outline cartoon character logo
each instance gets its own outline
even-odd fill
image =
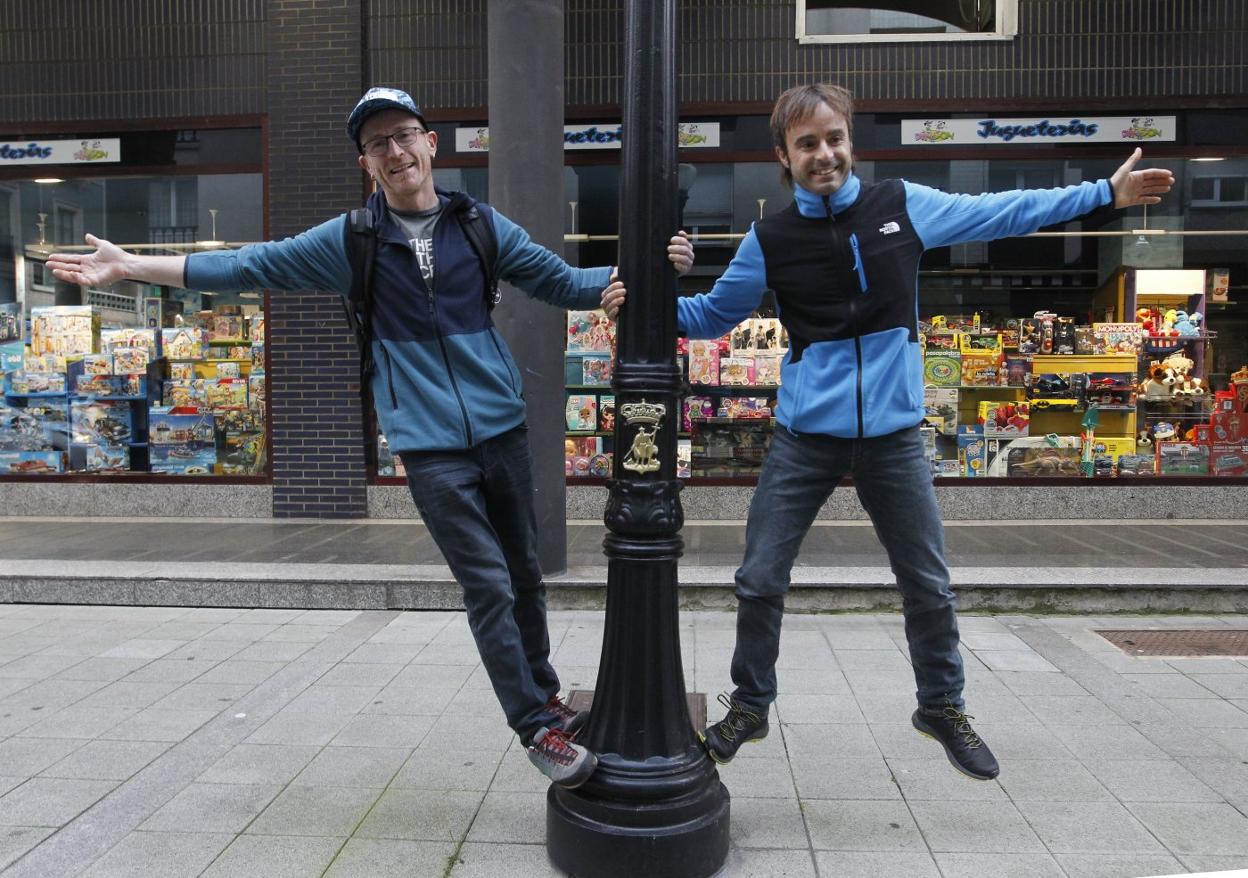
[[[76,161],[86,162],[103,160],[108,158],[109,153],[105,150],[101,149],[99,141],[87,141],[85,140],[81,142],[81,149],[75,152],[73,156]]]
[[[1124,139],[1146,140],[1160,137],[1163,133],[1155,124],[1154,117],[1133,117],[1129,128],[1123,130],[1122,135]]]
[[[476,136],[467,142],[467,150],[488,151],[490,139],[487,128],[478,128]]]
[[[947,122],[943,120],[924,120],[923,125],[925,130],[914,133],[915,141],[935,143],[952,140],[956,137],[953,132],[947,130]]]
[[[681,147],[691,147],[706,143],[708,139],[706,135],[698,133],[698,129],[696,125],[680,125],[678,129],[678,145]]]

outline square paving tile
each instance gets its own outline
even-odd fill
[[[915,852],[867,852],[845,851],[816,851],[816,861],[820,875],[836,876],[836,878],[941,878],[941,874],[930,854]]]
[[[1123,878],[1127,876],[1157,876],[1181,874],[1184,870],[1179,861],[1167,854],[1144,855],[1140,854],[1121,855],[1107,854],[1056,854],[1055,858],[1070,878]]]
[[[1014,802],[1031,801],[1064,802],[1105,802],[1114,800],[1113,795],[1091,772],[1077,761],[1069,759],[1011,759],[1004,763],[998,782]]]
[[[341,787],[346,786],[385,788],[411,754],[411,749],[340,747],[331,746],[323,749],[292,782],[297,785]]]
[[[1188,803],[1181,804],[1161,803],[1133,803],[1127,806],[1136,817],[1174,853],[1181,855],[1248,855],[1248,817],[1228,804]]]
[[[234,836],[227,834],[205,834],[174,832],[132,832],[82,873],[83,878],[144,878],[149,875],[164,878],[191,878],[200,874],[231,841]]]
[[[1180,764],[1170,760],[1098,760],[1087,762],[1088,769],[1122,802],[1220,802],[1222,797]]]
[[[239,833],[282,789],[274,785],[255,785],[192,783],[172,798],[138,828],[147,831],[185,831],[215,833]]]
[[[544,813],[546,806],[546,792],[507,792],[492,790],[487,793],[471,823],[467,837],[467,841],[522,844],[532,842],[534,836],[533,815]]]
[[[463,840],[482,802],[482,793],[466,791],[430,791],[414,789],[391,789],[384,793],[355,834],[361,838],[391,838],[442,842]]]
[[[268,835],[307,835],[344,837],[350,835],[378,797],[378,790],[361,788],[340,788],[292,786],[284,790],[247,829],[247,834]]]
[[[755,848],[776,848],[791,849],[807,847],[808,843],[801,809],[796,799],[734,798],[731,805],[731,843],[740,849]]]
[[[98,740],[89,742],[63,759],[43,770],[42,775],[48,777],[122,781],[128,779],[166,751],[169,745],[163,742],[139,742]]]
[[[1076,803],[1020,802],[1016,806],[1050,851],[1056,853],[1165,853],[1164,849],[1140,822],[1119,803]]]
[[[443,878],[456,848],[456,843],[417,841],[394,839],[357,838],[351,838],[325,874],[325,878],[374,878],[378,876],[401,875],[413,878]],[[508,850],[496,861],[489,858],[490,866],[499,865],[503,870],[475,873],[480,875],[499,876],[511,874],[539,876],[543,873],[538,870],[510,872],[504,870],[525,862],[523,856],[518,857],[515,851]],[[468,857],[474,864],[477,860],[486,858],[468,850],[466,845],[460,852],[461,861]],[[538,849],[545,857],[545,846],[523,846]],[[460,873],[458,865],[452,875],[468,874],[472,872]],[[496,846],[485,845],[478,847],[489,850]]]
[[[39,844],[56,830],[50,827],[13,827],[0,831],[0,870],[4,869]]]
[[[285,785],[298,774],[319,751],[319,747],[303,745],[260,745],[243,743],[233,748],[196,779],[203,783],[242,784],[270,784]]]
[[[937,853],[935,857],[944,878],[1021,878],[1065,878],[1065,874],[1054,858],[1048,853]]]
[[[27,826],[58,827],[67,823],[113,790],[116,784],[110,781],[86,780],[35,777],[0,797],[0,826]]]
[[[926,852],[928,848],[905,802],[898,801],[826,800],[805,800],[801,804],[812,847],[818,850],[851,851],[895,851]],[[789,837],[787,847],[797,847],[801,838]],[[734,825],[737,821],[737,803],[734,801]]]
[[[246,876],[262,876],[266,878],[304,878],[321,875],[345,841],[340,838],[240,835],[213,862],[210,868],[203,873],[204,878],[242,878]]]
[[[921,801],[910,803],[910,807],[927,843],[933,852],[1010,853],[1043,853],[1045,848],[1014,805],[1008,802],[981,803],[977,802],[960,803],[955,809],[942,802]]]
[[[498,770],[504,750],[459,750],[449,755],[438,748],[416,749],[394,780],[391,787],[436,790],[486,791]]]

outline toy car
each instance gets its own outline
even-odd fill
[[[1079,400],[1067,398],[1061,399],[1040,398],[1031,400],[1031,406],[1033,410],[1055,409],[1072,411],[1080,408],[1081,404]]]

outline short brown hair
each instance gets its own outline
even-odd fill
[[[812,115],[820,103],[825,104],[845,118],[848,127],[847,134],[852,140],[853,114],[853,97],[850,91],[840,86],[822,83],[816,83],[792,87],[781,94],[776,100],[770,120],[770,129],[774,146],[787,155],[787,130]],[[792,185],[792,176],[789,168],[782,165],[782,176],[787,185]]]

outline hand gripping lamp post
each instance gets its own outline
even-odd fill
[[[677,562],[684,546],[678,532],[683,523],[675,465],[681,375],[675,361],[675,275],[665,257],[667,242],[678,224],[677,105],[675,66],[676,0],[628,0],[626,7],[626,52],[621,179],[620,270],[630,294],[621,314],[613,385],[617,403],[614,473],[605,516],[608,583],[604,638],[591,720],[581,740],[600,757],[598,771],[575,791],[552,786],[547,797],[547,848],[553,863],[573,875],[600,878],[703,878],[719,870],[727,855],[729,836],[729,795],[692,729],[686,698],[678,627]]]

